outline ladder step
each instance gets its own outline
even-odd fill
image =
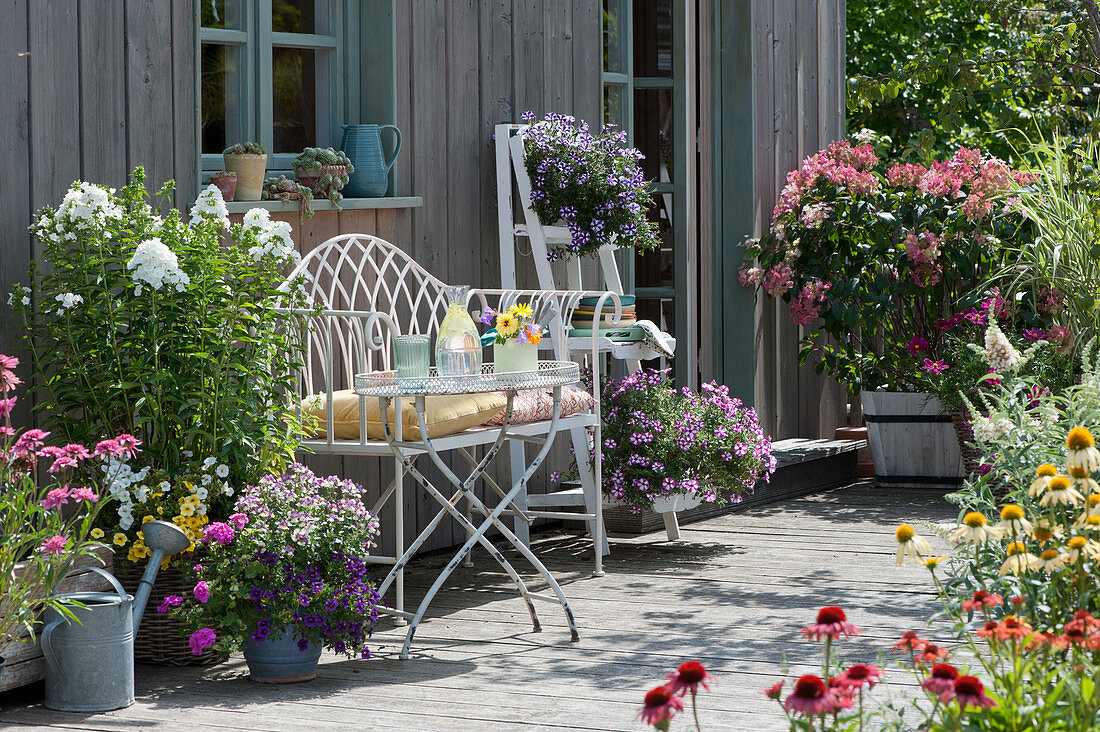
[[[579,486],[575,488],[570,488],[545,494],[529,494],[527,500],[528,506],[535,507],[585,506],[583,489]]]

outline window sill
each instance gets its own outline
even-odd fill
[[[423,197],[405,196],[403,197],[357,198],[345,198],[340,205],[341,209],[359,210],[364,209],[395,209],[418,208],[423,206]],[[301,208],[301,202],[296,200],[287,202],[269,201],[237,201],[225,203],[230,213],[244,213],[253,208],[263,208],[273,212],[298,212]],[[312,208],[316,211],[328,211],[335,210],[335,206],[327,198],[312,201]]]

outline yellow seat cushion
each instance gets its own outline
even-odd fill
[[[426,396],[425,419],[430,437],[435,438],[460,432],[482,424],[506,407],[506,397],[500,393],[482,393],[478,394]],[[351,390],[339,390],[333,394],[333,430],[335,439],[359,440],[359,415],[360,397]],[[322,437],[326,435],[327,422],[325,394],[309,396],[301,402],[304,416],[316,418],[315,437]],[[365,401],[367,433],[369,438],[381,440],[385,438],[378,397],[368,397]],[[404,398],[402,402],[402,439],[415,439],[421,438],[413,398]],[[392,429],[394,425],[391,405],[388,417]]]

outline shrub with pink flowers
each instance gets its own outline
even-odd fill
[[[138,449],[128,434],[88,447],[74,442],[60,446],[46,444],[51,434],[40,429],[15,430],[10,414],[17,401],[14,391],[22,381],[15,370],[20,364],[17,358],[0,354],[0,538],[0,650],[12,639],[33,640],[38,616],[48,606],[69,617],[72,610],[50,598],[50,593],[74,565],[75,560],[103,547],[103,530],[94,527],[98,511],[112,499],[100,484],[103,470],[111,460],[133,454]]]
[[[228,521],[208,523],[203,530],[204,557],[184,572],[191,590],[184,596],[169,595],[161,603],[157,612],[171,612],[183,618],[191,628],[189,641],[195,655],[212,646],[225,654],[240,647],[246,636],[258,641],[290,629],[298,640],[300,649],[319,644],[350,656],[369,657],[367,642],[377,616],[379,598],[369,577],[365,560],[378,535],[378,518],[363,506],[360,486],[335,477],[321,478],[295,462],[282,477],[269,476],[242,490]]]
[[[635,511],[652,507],[654,499],[684,495],[710,502],[739,501],[743,495],[751,493],[758,479],[768,480],[776,465],[769,438],[763,434],[755,411],[729,395],[729,388],[712,383],[704,384],[698,393],[688,388],[673,389],[665,371],[642,370],[606,384],[603,393],[603,494]]]
[[[880,159],[872,145],[834,142],[790,173],[774,210],[769,232],[759,240],[747,241],[746,261],[739,272],[740,283],[787,302],[791,320],[803,328],[803,355],[818,354],[824,369],[855,389],[892,388],[921,390],[926,374],[939,368],[953,352],[941,324],[959,314],[973,312],[990,296],[989,279],[1004,263],[1004,244],[1032,237],[1029,226],[1007,196],[1033,180],[1028,173],[1011,169],[1003,160],[963,147],[950,158],[926,165]],[[1023,328],[1049,330],[1053,321],[1041,312],[1033,292],[1011,306]],[[920,343],[919,353],[905,346]]]

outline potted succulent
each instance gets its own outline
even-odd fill
[[[209,182],[217,187],[221,193],[223,198],[227,202],[231,202],[234,200],[237,181],[237,173],[223,170],[209,175]]]
[[[493,335],[494,351],[494,367],[497,374],[522,371],[535,371],[538,367],[537,349],[542,337],[542,327],[533,322],[533,311],[529,303],[518,303],[499,313],[488,308],[481,313],[482,323],[494,325],[489,334]]]
[[[603,413],[602,447],[604,459],[603,494],[610,504],[627,506],[632,513],[651,508],[659,513],[686,509],[704,502],[735,502],[753,491],[757,479],[768,479],[776,464],[769,438],[764,435],[754,411],[729,395],[728,387],[704,383],[700,392],[673,389],[665,371],[644,369],[607,384],[602,393]]]
[[[254,681],[269,683],[290,683],[315,679],[317,663],[322,647],[351,656],[370,657],[366,643],[376,620],[379,597],[367,575],[366,558],[378,535],[378,518],[363,506],[359,485],[334,477],[320,478],[296,462],[281,476],[267,476],[243,490],[227,522],[213,522],[204,528],[207,556],[189,569],[188,596],[166,596],[157,612],[172,612],[190,624],[192,653],[199,654],[211,645],[223,654],[242,647]]]
[[[343,197],[340,191],[348,182],[350,173],[354,172],[354,167],[345,153],[331,148],[307,148],[294,160],[293,167],[298,181],[304,186],[312,190],[314,195],[328,198],[339,209],[339,204]]]
[[[311,218],[315,212],[312,207],[313,193],[310,188],[297,181],[292,180],[281,174],[278,178],[270,178],[265,182],[262,194],[262,200],[278,200],[284,203],[288,203],[292,200],[301,201],[301,210],[305,218]]]
[[[237,177],[236,199],[242,201],[254,201],[260,199],[267,163],[266,149],[260,143],[250,142],[244,142],[229,147],[222,153],[226,170],[235,173]]]

